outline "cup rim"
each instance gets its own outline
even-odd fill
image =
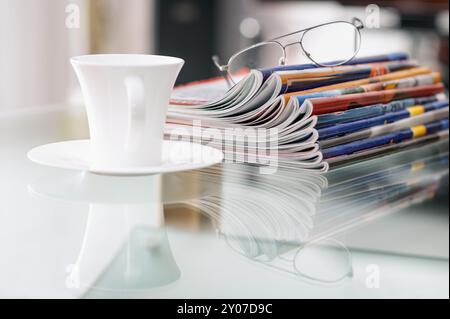
[[[150,66],[171,65],[175,65],[182,64],[185,62],[183,59],[176,57],[160,55],[134,54],[90,54],[86,55],[82,55],[71,57],[70,62],[73,64],[81,65],[98,66],[121,67],[135,67]]]

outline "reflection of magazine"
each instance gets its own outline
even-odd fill
[[[201,86],[207,91],[218,82],[224,88],[223,81],[217,80],[183,87],[175,91],[176,104],[170,106],[165,135],[169,136],[176,130],[179,137],[192,138],[223,150],[227,153],[239,154],[243,157],[250,154],[257,154],[257,161],[250,163],[264,164],[271,156],[278,156],[278,165],[322,171],[328,170],[329,162],[335,164],[346,155],[346,161],[364,157],[366,152],[375,155],[374,149],[385,147],[384,153],[396,149],[386,147],[393,142],[401,144],[410,142],[411,138],[420,139],[427,137],[445,138],[446,122],[432,123],[448,119],[448,101],[441,93],[445,92],[439,74],[408,59],[404,53],[353,59],[350,65],[323,68],[310,65],[301,65],[269,70],[253,70],[219,99],[202,104],[192,103],[196,98],[182,100],[192,90],[202,91]],[[248,142],[236,145],[237,136],[226,134],[227,128],[247,128],[272,130],[264,136],[266,142],[265,149],[278,151],[274,154],[270,153],[259,154],[259,146]],[[203,131],[193,129],[197,122],[203,128],[217,129],[222,139],[204,139]],[[339,147],[339,152],[327,148]],[[389,128],[384,128],[386,124],[390,124]],[[418,129],[424,125],[427,129]],[[411,128],[416,131],[411,135]]]
[[[210,185],[216,183],[221,186],[215,188],[220,191],[187,201],[183,204],[196,208],[213,219],[220,235],[224,237],[229,244],[237,244],[238,252],[256,261],[277,263],[290,252],[296,252],[309,244],[325,239],[361,225],[367,222],[432,197],[438,188],[441,178],[448,174],[448,143],[431,143],[425,147],[386,156],[383,161],[373,160],[337,169],[324,175],[311,174],[296,170],[282,169],[271,175],[256,174],[256,168],[252,166],[225,164],[221,167],[213,167],[199,171],[199,180],[206,181]]]

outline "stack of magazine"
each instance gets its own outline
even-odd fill
[[[383,55],[355,58],[345,65],[334,67],[322,67],[312,64],[293,65],[261,70],[249,70],[235,86],[228,88],[225,80],[219,78],[193,83],[176,88],[171,100],[165,132],[166,136],[187,138],[222,149],[226,159],[238,155],[246,162],[265,165],[269,162],[271,157],[277,157],[277,165],[323,172],[341,164],[362,160],[448,138],[449,103],[440,74],[412,60],[404,52]],[[248,141],[261,130],[264,134],[261,144],[259,136],[256,144]],[[237,144],[236,140],[242,140],[244,144]]]

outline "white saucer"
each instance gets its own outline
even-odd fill
[[[199,144],[179,141],[172,141],[168,140],[163,142],[163,155],[162,163],[156,166],[124,168],[116,169],[106,168],[104,169],[91,167],[90,160],[90,140],[73,140],[43,145],[32,149],[28,153],[28,158],[32,161],[39,164],[53,167],[76,170],[87,171],[98,174],[109,175],[122,175],[126,176],[135,175],[149,175],[153,174],[177,172],[204,168],[221,162],[223,158],[223,153],[217,149]]]

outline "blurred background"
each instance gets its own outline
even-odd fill
[[[261,0],[0,0],[0,150],[0,180],[8,182],[1,183],[0,233],[5,240],[0,240],[0,295],[46,296],[53,287],[66,288],[64,266],[76,260],[85,231],[87,207],[81,203],[67,203],[30,196],[28,185],[35,179],[46,177],[47,170],[28,161],[25,154],[32,146],[69,139],[88,138],[88,129],[78,82],[69,62],[70,56],[100,53],[138,53],[172,55],[187,60],[178,79],[178,84],[220,75],[210,58],[217,53],[223,63],[236,51],[272,37],[330,21],[360,18],[366,27],[362,32],[362,45],[359,56],[401,51],[405,51],[421,63],[441,72],[448,89],[448,54],[449,6],[447,1],[437,0],[347,0],[337,1]],[[420,260],[410,259],[387,261],[386,283],[381,293],[391,296],[404,291],[420,296],[423,291],[409,291],[406,287],[426,285],[435,291],[434,283],[438,280],[441,287],[448,279],[448,177],[433,201],[369,223],[356,232],[342,234],[340,240],[366,257],[358,261],[360,268],[379,259],[382,251],[405,256],[422,256]],[[228,250],[211,249],[210,240],[172,231],[169,235],[172,248],[182,271],[181,282],[186,287],[223,293],[224,289],[217,289],[218,280],[204,280],[196,274],[216,276],[210,269],[227,269],[229,278],[237,278],[233,272],[240,267],[244,284],[251,279],[244,271],[248,269],[257,290],[281,292],[281,289],[269,289],[271,280],[261,280],[266,274],[230,259],[234,267],[224,267],[229,260]],[[205,229],[211,231],[226,219],[216,221],[195,209],[184,206],[166,205],[164,211],[166,225],[190,230]],[[201,195],[203,184],[195,172],[192,177],[174,185]],[[241,194],[240,188],[234,191],[235,183],[217,183],[220,194]],[[242,171],[243,189],[257,188],[251,174]],[[308,62],[303,55],[289,51],[288,63]],[[232,196],[220,200],[229,203],[225,208],[234,209]],[[335,59],[336,50],[329,50],[329,60]],[[199,261],[205,271],[199,271],[193,261]],[[293,283],[295,294],[303,290]],[[421,166],[413,166],[411,172],[420,171]],[[377,252],[373,255],[364,253],[364,249]],[[423,256],[434,257],[428,264]],[[345,287],[345,296],[353,292]],[[405,285],[398,285],[397,275]],[[435,261],[447,269],[437,268]],[[356,286],[365,290],[358,280]],[[317,42],[318,50],[324,45]],[[207,255],[212,251],[217,255]]]
[[[57,1],[53,0],[0,0],[0,113],[41,105],[50,105],[71,101],[81,101],[78,86],[69,62],[69,56],[92,53],[148,53],[178,56],[187,60],[178,80],[178,84],[219,75],[211,60],[211,55],[218,54],[224,63],[236,51],[257,42],[292,31],[334,20],[351,20],[352,16],[360,18],[367,27],[363,30],[360,56],[397,51],[407,51],[414,59],[443,73],[444,82],[448,85],[448,43],[449,21],[448,1],[436,0],[392,0],[367,1],[345,0],[340,1],[200,0],[79,0]],[[289,63],[305,62],[303,55],[294,53],[289,59]]]

